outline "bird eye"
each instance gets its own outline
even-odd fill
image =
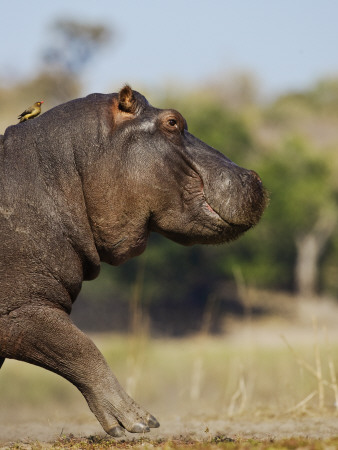
[[[173,127],[177,125],[177,121],[174,119],[170,119],[169,121],[168,119],[168,124]]]

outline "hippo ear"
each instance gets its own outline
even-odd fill
[[[119,93],[119,109],[124,112],[132,114],[136,112],[137,107],[136,106],[136,100],[134,97],[133,91],[129,85],[127,85],[123,87]]]

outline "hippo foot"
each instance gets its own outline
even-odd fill
[[[147,417],[147,423],[150,428],[157,428],[161,425],[160,424],[155,417],[149,414]]]
[[[132,427],[128,429],[129,432],[134,433],[146,433],[150,431],[150,428],[158,428],[160,425],[156,418],[152,415],[148,414],[145,419],[145,423],[141,422],[139,422],[135,423]]]
[[[150,432],[150,428],[158,428],[160,425],[156,418],[148,412],[144,410],[138,405],[131,400],[131,404],[125,406],[122,411],[112,410],[106,410],[105,423],[101,423],[106,432],[111,436],[118,438],[125,436],[125,432],[127,431],[131,433],[138,433],[142,434]]]
[[[126,434],[125,433],[123,428],[119,426],[114,426],[116,427],[113,427],[109,430],[106,432],[110,435],[114,437],[122,437]]]
[[[128,429],[129,432],[134,433],[146,433],[150,431],[150,428],[158,428],[160,425],[156,418],[149,414],[146,418],[146,424],[141,422],[136,423]],[[110,436],[117,437],[117,438],[125,436],[125,430],[122,426],[116,425],[109,429],[107,432]]]
[[[129,431],[132,433],[145,433],[150,431],[150,428],[146,425],[142,423],[137,423],[133,425],[133,426]]]

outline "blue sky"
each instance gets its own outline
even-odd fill
[[[95,91],[104,92],[118,89],[123,83],[128,82],[137,89],[144,87],[149,90],[163,86],[167,83],[188,87],[215,77],[238,71],[251,71],[260,81],[262,91],[268,94],[306,87],[319,78],[338,74],[338,0],[172,0],[168,1],[156,0],[58,0],[54,2],[35,0],[29,2],[0,0],[1,6],[0,27],[1,41],[0,64],[0,79],[15,80],[25,76],[33,76],[39,66],[39,57],[49,38],[49,28],[55,19],[67,17],[76,20],[95,23],[102,22],[115,30],[116,38],[113,44],[100,53],[83,74],[86,93]]]

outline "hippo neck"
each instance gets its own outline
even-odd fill
[[[43,216],[45,225],[43,230],[37,229],[33,220],[29,219],[30,223],[25,224],[29,230],[37,236],[41,235],[46,240],[53,242],[57,232],[64,242],[59,244],[64,246],[66,252],[75,252],[82,270],[79,274],[79,284],[84,279],[93,279],[98,275],[100,263],[88,219],[83,193],[81,179],[76,169],[73,145],[67,140],[63,142],[60,130],[58,141],[49,129],[44,130],[43,121],[38,119],[11,127],[5,132],[5,149],[2,167],[3,175],[7,180],[6,184],[13,187],[8,191],[16,192],[16,209],[22,209],[23,217],[27,208],[36,210],[35,214]],[[40,261],[48,267],[49,261]],[[62,283],[62,274],[59,279]],[[63,276],[67,279],[67,273]],[[21,147],[24,141],[25,146]]]

